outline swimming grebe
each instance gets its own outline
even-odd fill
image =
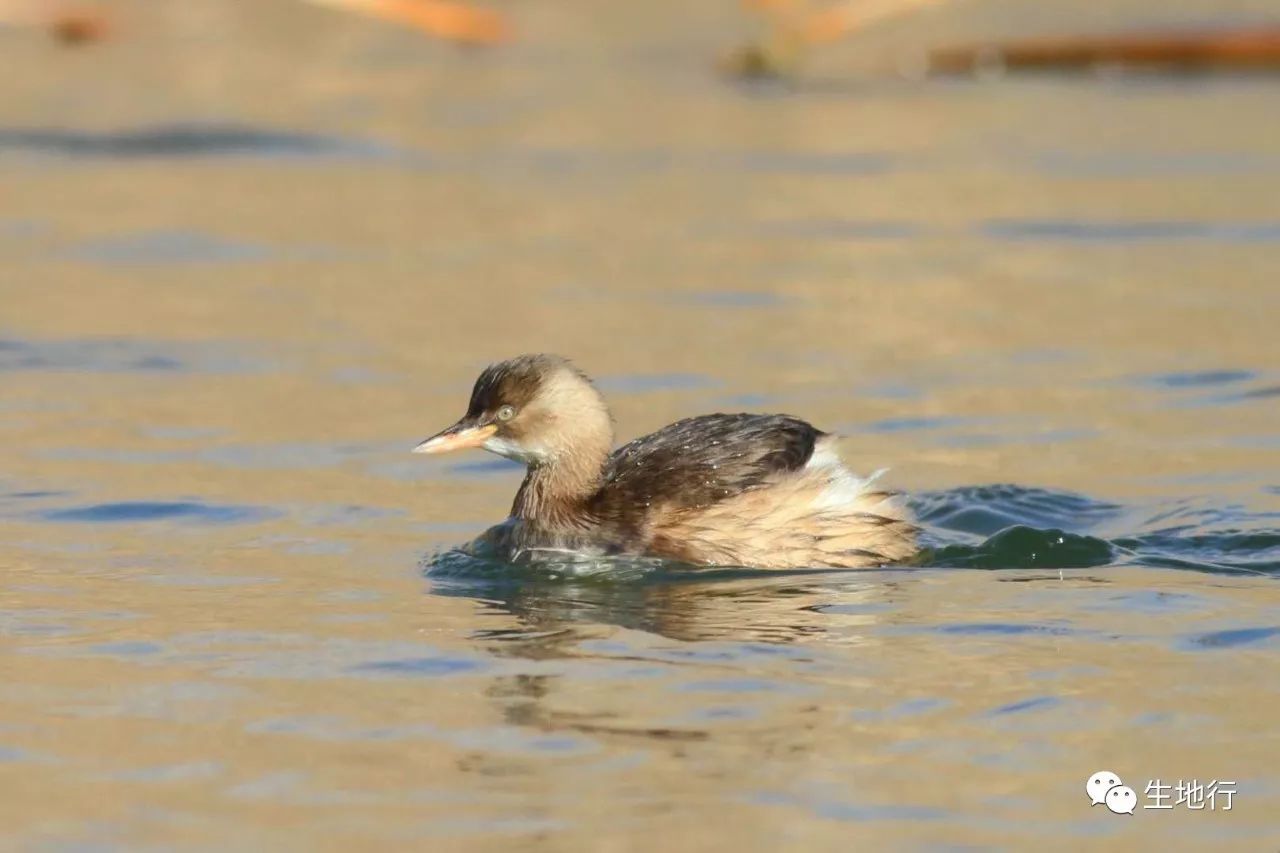
[[[834,438],[800,419],[785,415],[715,414],[686,418],[613,450],[612,419],[603,398],[586,375],[561,356],[538,354],[517,357],[485,368],[474,385],[466,415],[455,424],[415,446],[414,452],[431,454],[478,447],[527,464],[527,474],[515,498],[508,521],[486,535],[513,554],[543,551],[659,557],[693,564],[771,568],[870,567],[902,561],[916,553],[916,531],[898,494],[878,489],[845,469],[835,452]]]

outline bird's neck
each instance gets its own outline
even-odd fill
[[[598,491],[608,451],[606,447],[593,452],[580,452],[564,456],[539,464],[529,466],[526,476],[516,496],[512,509],[512,517],[548,527],[575,527],[586,520],[588,500]]]

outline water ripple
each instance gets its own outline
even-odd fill
[[[1243,508],[1181,501],[1140,514],[1117,504],[1072,493],[999,484],[922,493],[912,498],[913,510],[924,527],[926,549],[915,565],[922,567],[984,569],[1063,569],[1126,565],[1191,569],[1196,571],[1280,576],[1280,513],[1247,513]],[[736,568],[702,569],[643,558],[585,558],[529,561],[513,567],[478,542],[424,557],[423,570],[440,584],[443,594],[470,594],[478,584],[500,598],[513,585],[526,595],[536,593],[536,584],[569,582],[577,584],[592,606],[607,605],[608,588],[637,583],[672,583],[687,578],[705,581],[768,577],[775,582],[786,575],[777,571]]]
[[[1228,243],[1270,243],[1280,241],[1280,223],[1270,222],[1132,221],[1102,221],[1010,219],[987,221],[980,226],[980,232],[991,239],[1014,241],[1048,240],[1065,242],[1126,244],[1161,241],[1194,241]]]
[[[6,149],[39,154],[75,158],[142,159],[149,158],[234,157],[382,160],[405,156],[402,152],[380,143],[297,131],[271,130],[242,124],[175,123],[108,131],[93,131],[62,128],[0,128],[0,152]]]
[[[33,339],[0,338],[0,372],[173,373],[193,372],[222,373],[252,372],[264,368],[260,361],[246,357],[240,350],[225,346],[173,341],[169,342],[120,338]]]
[[[142,264],[197,264],[251,262],[264,260],[272,256],[273,251],[265,246],[244,242],[226,240],[197,232],[164,230],[110,237],[79,243],[59,253],[60,257],[92,263],[135,265]]]
[[[237,505],[222,505],[191,501],[120,501],[48,510],[38,514],[42,521],[103,524],[157,522],[172,521],[194,524],[238,524],[258,522],[280,516],[280,511],[264,507]]]
[[[1280,626],[1261,627],[1223,630],[1195,635],[1187,640],[1187,646],[1194,649],[1227,649],[1242,646],[1266,643],[1280,637]]]

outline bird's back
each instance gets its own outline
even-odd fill
[[[803,420],[786,415],[714,414],[683,419],[614,450],[605,466],[599,497],[602,508],[621,510],[627,506],[660,504],[672,510],[704,507],[764,485],[776,476],[801,469],[810,460],[817,440],[825,434]]]
[[[695,563],[789,567],[856,567],[900,561],[915,552],[914,528],[896,495],[875,489],[846,470],[836,454],[831,437],[805,421],[787,415],[715,414],[684,419],[622,446],[610,456],[591,507],[593,517],[614,537],[622,550],[644,552]]]

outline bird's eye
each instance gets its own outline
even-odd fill
[[[505,405],[500,408],[497,413],[497,418],[501,421],[509,421],[515,414],[515,409],[509,405]]]

